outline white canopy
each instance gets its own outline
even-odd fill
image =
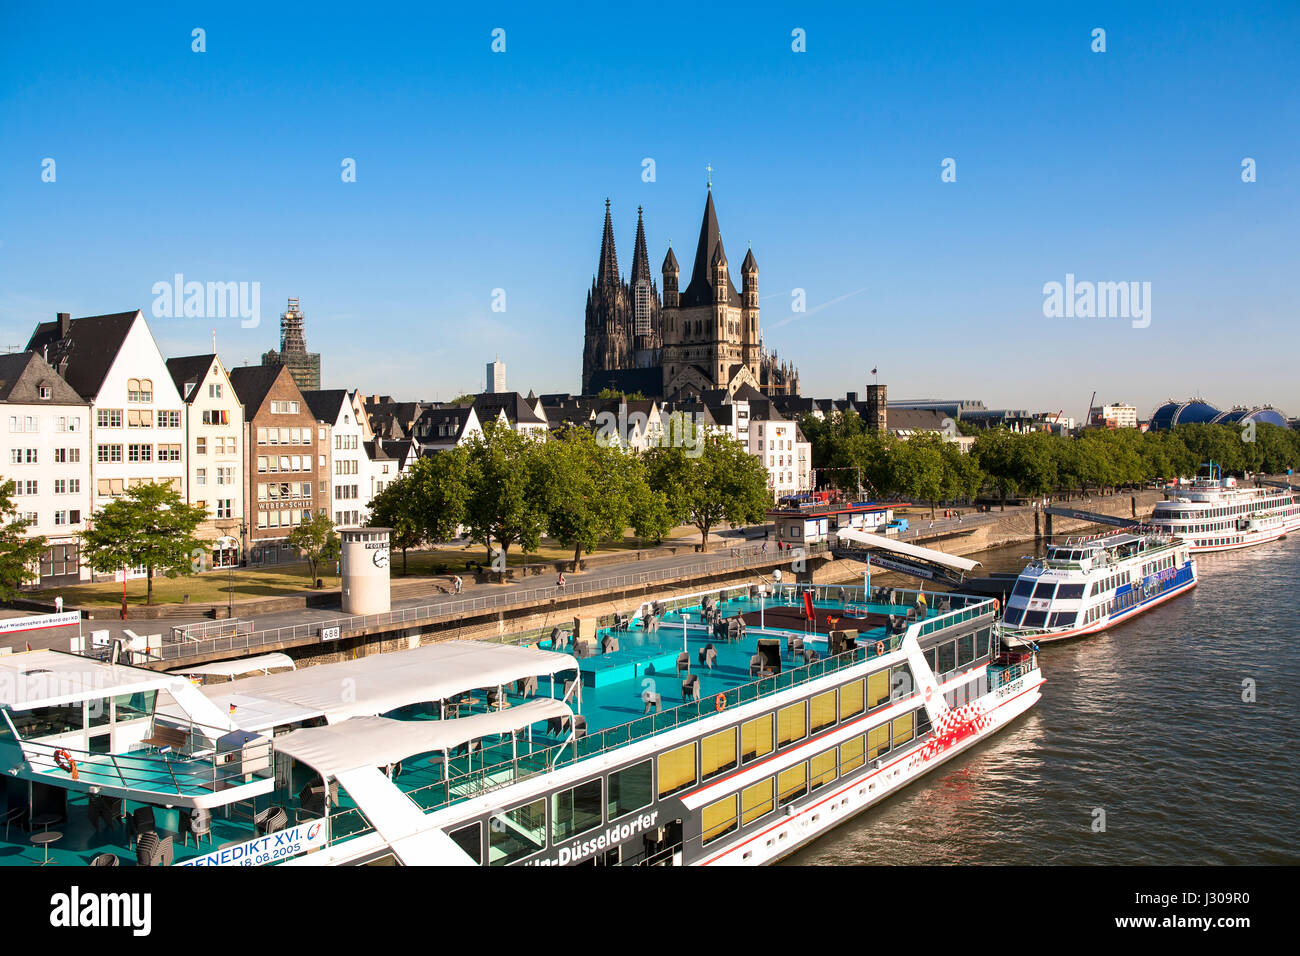
[[[355,717],[329,726],[299,729],[276,737],[274,743],[277,753],[284,753],[310,766],[324,776],[336,777],[347,771],[365,767],[385,766],[418,754],[449,750],[472,740],[522,730],[537,722],[554,718],[572,718],[573,712],[567,704],[552,698],[540,698],[500,711],[456,719],[404,721],[374,716]]]
[[[406,865],[476,865],[474,861],[442,830],[429,824],[423,810],[411,799],[374,767],[360,767],[341,773],[339,782],[400,861]]]
[[[177,675],[208,675],[233,677],[258,671],[265,673],[273,668],[295,668],[295,662],[288,655],[281,653],[270,653],[262,655],[229,661],[224,661],[181,668],[168,672]]]
[[[980,562],[959,557],[935,550],[905,543],[884,536],[852,529],[840,529],[837,533],[839,539],[857,542],[869,548],[886,551],[927,561],[953,569],[965,572],[980,566]]]
[[[294,672],[246,678],[199,689],[224,710],[232,703],[236,705],[235,717],[241,728],[257,731],[314,716],[323,716],[331,724],[354,717],[381,714],[409,704],[447,699],[469,691],[508,684],[525,678],[578,670],[578,661],[570,655],[512,645],[471,642],[446,642],[408,650],[305,668]]]

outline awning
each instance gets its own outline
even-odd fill
[[[275,752],[286,754],[310,766],[323,776],[337,777],[347,771],[364,767],[386,766],[419,754],[449,750],[472,740],[522,730],[535,723],[553,718],[572,718],[573,712],[567,704],[551,698],[541,698],[495,712],[456,719],[406,721],[374,716],[357,717],[322,727],[300,729],[275,737]]]
[[[233,702],[241,728],[257,731],[280,725],[282,715],[324,716],[330,724],[354,717],[382,714],[410,704],[448,699],[479,688],[490,688],[533,677],[578,670],[578,661],[570,655],[511,645],[474,642],[446,642],[413,649],[305,668],[294,672],[248,678],[198,688],[224,710]],[[249,722],[254,712],[264,712],[275,723]]]
[[[839,539],[857,542],[868,548],[891,552],[923,560],[956,570],[966,572],[980,566],[980,562],[959,557],[935,550],[905,543],[884,536],[852,529],[840,529],[837,533]]]
[[[477,865],[442,829],[429,824],[423,810],[410,798],[374,767],[363,767],[344,772],[338,781],[403,865]]]
[[[178,675],[208,675],[233,677],[258,671],[265,673],[271,668],[295,668],[295,662],[288,655],[280,653],[271,653],[237,660],[212,663],[177,669],[169,672]]]

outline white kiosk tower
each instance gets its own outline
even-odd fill
[[[390,528],[367,528],[339,529],[341,543],[342,610],[345,614],[362,615],[388,612],[391,608],[390,583]]]

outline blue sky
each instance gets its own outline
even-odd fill
[[[800,366],[805,395],[832,396],[864,386],[874,365],[894,398],[972,397],[994,406],[1083,412],[1090,393],[1148,410],[1162,398],[1200,393],[1220,405],[1269,402],[1300,415],[1300,381],[1294,373],[1300,181],[1300,6],[1224,3],[878,6],[675,4],[383,9],[325,3],[308,15],[269,4],[5,5],[0,15],[0,344],[24,345],[34,324],[62,310],[81,315],[141,308],[149,315],[156,281],[260,282],[261,327],[245,330],[236,319],[150,319],[165,354],[208,351],[214,326],[223,360],[237,365],[276,345],[285,298],[301,297],[310,349],[322,352],[324,384],[434,400],[483,387],[483,364],[499,354],[513,389],[568,392],[579,387],[585,295],[596,265],[605,196],[612,199],[620,266],[627,273],[640,204],[656,273],[670,240],[689,272],[710,163],[724,242],[733,260],[751,243],[759,265],[765,344]],[[1151,320],[1044,318],[1044,283],[1078,280],[1151,282]],[[1256,160],[1257,182],[1241,182],[1242,158]],[[357,182],[341,182],[342,159],[356,159]],[[940,182],[941,161],[955,159],[957,182]],[[806,290],[807,312],[791,312],[792,289]],[[490,51],[495,27],[506,29],[506,53]],[[206,53],[191,51],[193,28],[206,30]],[[791,51],[793,29],[806,30],[806,53]],[[41,182],[43,159],[55,159],[56,182]],[[1106,29],[1106,52],[1090,50],[1096,27]],[[491,311],[495,288],[506,290],[506,311]],[[655,182],[641,180],[645,157],[655,159]]]

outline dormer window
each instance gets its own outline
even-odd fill
[[[38,394],[40,399],[45,400],[50,400],[52,397],[52,387],[45,385],[38,386]]]

